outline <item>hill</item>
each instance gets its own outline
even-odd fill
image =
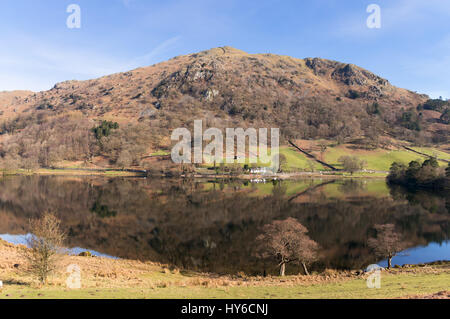
[[[3,119],[7,119],[15,116],[17,111],[16,106],[22,103],[24,98],[34,93],[30,91],[4,91],[0,93],[0,115]]]
[[[445,120],[448,109],[447,102],[435,103],[426,96],[393,86],[388,81],[358,66],[317,58],[298,59],[270,54],[251,54],[229,47],[224,47],[179,57],[151,66],[87,81],[69,81],[57,84],[50,90],[42,92],[0,93],[0,156],[11,165],[18,162],[29,167],[47,167],[62,160],[92,162],[127,166],[139,164],[142,158],[170,146],[170,131],[178,127],[192,127],[193,119],[203,119],[207,127],[280,127],[284,139],[328,139],[343,143],[351,142],[368,148],[389,147],[399,139],[422,145],[448,142],[450,126]],[[94,134],[93,127],[98,127],[106,136]]]

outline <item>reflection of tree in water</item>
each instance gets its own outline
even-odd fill
[[[108,206],[106,205],[102,205],[98,202],[95,202],[91,210],[91,211],[97,215],[102,218],[113,217],[117,215],[117,212],[115,211],[110,210]]]
[[[356,194],[367,190],[367,185],[365,181],[359,180],[352,179],[348,180],[345,180],[341,183],[339,185],[338,190],[343,193],[346,194]]]
[[[449,216],[450,212],[450,194],[448,192],[436,192],[422,191],[412,192],[403,187],[394,185],[390,187],[391,196],[398,201],[404,201],[408,202],[410,208],[404,219],[397,222],[402,224],[405,229],[414,230],[419,233],[418,237],[425,239],[424,243],[433,242],[442,242],[450,238]]]
[[[360,268],[375,261],[367,246],[367,239],[372,236],[373,225],[392,223],[403,233],[408,241],[415,245],[448,239],[449,231],[448,203],[443,196],[419,193],[408,199],[409,194],[392,189],[392,196],[378,199],[369,197],[327,201],[289,202],[284,182],[275,183],[270,195],[262,197],[248,195],[256,194],[237,181],[230,187],[228,183],[210,184],[183,180],[148,179],[64,178],[35,176],[7,178],[0,181],[0,203],[1,233],[24,233],[27,219],[49,209],[59,212],[65,227],[70,235],[69,244],[93,249],[115,256],[172,263],[187,268],[224,273],[244,271],[251,274],[262,273],[264,262],[253,257],[255,238],[259,235],[261,227],[274,221],[294,217],[308,228],[310,237],[323,247],[321,261],[315,264],[314,268]],[[276,267],[268,272],[277,273]]]

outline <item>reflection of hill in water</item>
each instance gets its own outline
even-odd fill
[[[245,271],[251,273],[262,272],[264,265],[252,257],[253,242],[259,231],[260,227],[276,219],[283,219],[291,216],[299,219],[310,231],[310,236],[322,246],[324,257],[318,267],[358,268],[375,261],[365,244],[374,224],[393,222],[400,228],[412,246],[449,239],[449,217],[447,197],[422,193],[410,194],[394,188],[390,194],[382,181],[340,181],[330,184],[324,184],[327,180],[288,181],[280,184],[246,185],[240,183],[226,184],[162,180],[89,178],[75,179],[59,177],[13,177],[0,180],[0,233],[26,233],[27,220],[48,208],[59,213],[70,236],[68,245],[90,248],[113,256],[168,262],[184,267],[216,272],[232,272]]]

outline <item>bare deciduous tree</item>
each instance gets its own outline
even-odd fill
[[[132,161],[133,161],[132,157],[129,151],[125,150],[122,150],[118,158],[116,164],[123,169],[132,165]]]
[[[314,161],[308,159],[307,162],[308,167],[310,171],[310,172],[314,172],[315,169],[315,165]]]
[[[286,157],[285,154],[279,154],[279,172],[285,172],[287,170],[287,166],[288,162]]]
[[[62,224],[53,212],[45,212],[41,219],[30,220],[30,228],[32,235],[27,240],[27,244],[28,248],[24,248],[23,255],[29,263],[31,273],[38,279],[41,284],[46,284],[49,275],[55,269],[56,265],[57,257],[61,250],[61,247],[65,239],[65,235],[61,230],[60,224]]]
[[[324,161],[324,154],[327,150],[328,149],[328,145],[324,142],[320,142],[319,145],[321,157],[321,161]]]
[[[352,173],[350,174],[352,175],[356,172],[363,169],[367,164],[365,160],[360,160],[358,157],[354,156],[343,156],[338,159],[339,163],[341,163],[345,171]]]
[[[390,269],[392,265],[392,258],[399,252],[406,248],[406,243],[402,241],[401,235],[395,231],[395,226],[392,224],[385,224],[383,225],[375,225],[374,227],[377,233],[377,237],[369,239],[368,242],[369,247],[373,249],[376,255],[381,258],[388,258],[388,269]]]
[[[309,275],[307,265],[316,260],[317,256],[318,245],[315,241],[311,240],[307,234],[308,230],[294,218],[289,218],[282,221],[275,221],[263,227],[263,233],[257,237],[258,247],[258,257],[265,258],[271,257],[276,258],[279,263],[280,271],[280,276],[284,276],[287,263],[297,263],[302,265],[304,270],[305,274]]]

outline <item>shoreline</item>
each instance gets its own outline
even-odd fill
[[[224,174],[208,174],[196,173],[189,175],[169,176],[170,172],[159,174],[147,175],[146,170],[132,170],[130,169],[124,170],[113,168],[104,169],[62,168],[53,168],[51,169],[39,169],[31,171],[19,170],[4,172],[0,176],[51,176],[95,176],[118,177],[152,177],[171,178],[220,179],[228,179],[243,180],[247,181],[256,179],[277,180],[292,180],[304,178],[326,178],[335,179],[340,178],[347,179],[366,178],[383,179],[387,177],[388,172],[358,172],[352,175],[348,173],[342,172],[323,171],[313,172],[280,173],[276,175],[246,174],[241,174],[236,176]]]

